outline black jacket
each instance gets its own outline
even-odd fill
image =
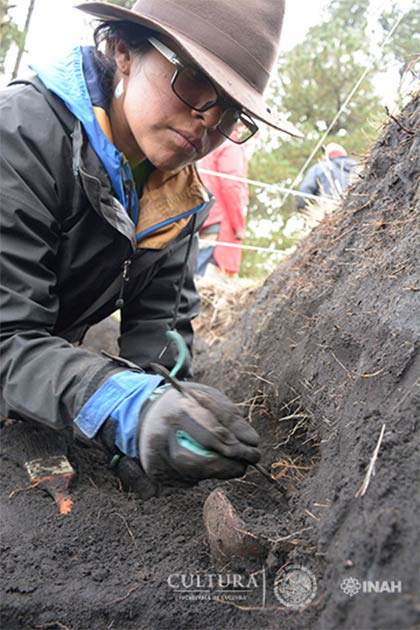
[[[171,347],[158,359],[167,342],[165,332],[170,329],[177,290],[184,265],[188,266],[176,326],[191,349],[192,339],[191,318],[199,313],[199,299],[193,282],[198,238],[194,237],[191,255],[186,263],[186,254],[191,232],[198,230],[208,213],[208,198],[193,168],[185,175],[194,183],[187,190],[197,214],[184,220],[171,240],[158,249],[151,245],[136,246],[135,226],[120,203],[113,196],[108,177],[99,159],[87,140],[80,122],[71,114],[59,98],[49,92],[34,78],[33,83],[13,85],[0,93],[1,160],[0,173],[1,188],[0,247],[1,314],[0,347],[1,371],[1,414],[6,417],[29,418],[58,429],[70,424],[88,398],[118,367],[114,360],[90,352],[78,346],[88,328],[115,311],[118,298],[122,296],[120,351],[122,357],[145,369],[150,361],[158,361],[170,368],[176,362]],[[123,268],[129,273],[128,280],[123,278]]]

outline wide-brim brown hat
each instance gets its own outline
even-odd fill
[[[274,115],[266,104],[263,94],[268,84],[271,72],[276,62],[284,12],[285,0],[137,0],[131,10],[104,2],[82,2],[75,7],[103,21],[128,21],[164,34],[174,40],[189,57],[221,88],[248,113],[276,129],[298,137],[303,135],[287,120]]]

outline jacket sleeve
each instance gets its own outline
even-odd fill
[[[129,286],[129,296],[125,301],[121,322],[120,353],[122,357],[131,361],[147,371],[151,362],[157,362],[170,369],[176,364],[176,349],[168,341],[166,333],[171,328],[178,288],[184,266],[189,239],[189,235],[172,245],[163,262],[144,287]],[[198,315],[200,307],[200,299],[194,283],[194,273],[196,268],[198,251],[198,238],[195,234],[187,264],[185,280],[181,295],[175,328],[183,337],[192,354],[193,332],[191,320]],[[190,365],[187,371],[178,375],[189,378],[192,374]],[[141,264],[141,257],[137,257],[133,264]]]
[[[60,141],[57,121],[45,107],[41,110],[33,103],[31,114],[31,123],[26,133],[23,129],[22,114],[14,115],[16,107],[3,102],[0,119],[2,149],[0,160],[1,194],[1,247],[0,306],[1,310],[0,355],[1,396],[0,413],[5,417],[30,419],[57,429],[70,425],[83,405],[104,380],[120,369],[113,361],[76,347],[54,334],[59,308],[59,299],[56,292],[61,238],[60,223],[52,212],[66,201],[62,198],[70,191],[61,189],[58,182],[63,181],[62,164],[71,165],[71,156],[63,134]],[[61,148],[61,160],[53,160],[49,148],[58,143]],[[73,176],[70,165],[65,179],[70,180]],[[42,124],[36,124],[42,114]],[[45,135],[47,126],[51,136]],[[49,136],[51,144],[44,141]]]
[[[319,167],[317,163],[308,170],[304,178],[300,187],[299,186],[299,191],[305,193],[315,195],[319,193],[317,180],[319,172]],[[297,206],[299,209],[304,208],[307,202],[305,198],[301,197],[297,197]]]
[[[1,251],[1,282],[0,305],[2,316],[0,338],[2,403],[1,414],[6,417],[31,419],[56,428],[61,428],[71,423],[84,403],[107,376],[117,371],[114,362],[79,348],[54,335],[53,331],[58,312],[58,299],[55,293],[57,280],[54,268],[59,246],[59,229],[45,208],[34,204],[29,208],[23,203],[13,199],[2,192]]]
[[[225,220],[229,222],[234,233],[245,228],[245,210],[248,203],[249,196],[247,183],[231,179],[224,178],[221,182],[219,189],[220,201],[223,204]],[[223,145],[218,158],[218,164],[217,168],[218,172],[243,178],[247,178],[247,164],[246,159],[243,153],[243,147],[230,142]]]

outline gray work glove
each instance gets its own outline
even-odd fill
[[[207,386],[189,382],[182,382],[182,393],[167,385],[158,389],[144,406],[140,414],[139,431],[139,458],[143,469],[149,478],[156,481],[179,480],[193,483],[206,478],[216,478],[225,479],[242,476],[248,464],[254,464],[260,460],[260,453],[258,449],[259,437],[255,430],[245,421],[233,403],[216,389]]]
[[[99,431],[96,442],[109,454],[109,464],[120,481],[123,489],[127,492],[134,493],[139,499],[146,500],[158,494],[158,486],[143,470],[138,459],[124,454],[115,446],[115,442],[116,424],[114,420],[107,420]]]

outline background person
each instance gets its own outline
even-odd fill
[[[151,363],[157,362],[172,371],[178,354],[168,341],[167,332],[176,329],[191,350],[192,342],[191,319],[198,314],[199,301],[193,282],[197,253],[196,233],[207,216],[209,199],[193,165],[238,130],[242,139],[249,138],[257,131],[256,118],[276,128],[299,136],[292,124],[271,118],[262,95],[276,59],[285,3],[274,0],[247,1],[213,0],[154,1],[138,0],[132,10],[101,2],[85,2],[78,7],[102,21],[95,33],[95,47],[77,47],[59,63],[34,68],[34,77],[13,83],[0,93],[1,171],[1,415],[14,419],[27,420],[61,431],[75,430],[87,440],[101,445],[110,455],[120,475],[125,461],[135,462],[138,479],[144,475],[160,481],[180,479],[192,482],[209,477],[228,478],[244,474],[247,464],[258,461],[258,435],[238,414],[235,406],[219,392],[193,383],[184,383],[184,394],[166,386],[160,373],[153,373]],[[87,328],[121,309],[120,357],[102,356],[80,346]],[[192,377],[186,364],[177,376]]]
[[[249,190],[246,182],[215,176],[199,171],[200,177],[205,185],[215,198],[215,202],[199,233],[201,242],[198,257],[197,275],[204,276],[209,264],[213,270],[216,266],[223,274],[234,275],[239,273],[241,261],[242,251],[239,247],[229,247],[215,244],[217,241],[240,245],[245,238],[246,226],[246,211],[249,199]],[[248,178],[248,161],[244,144],[225,143],[204,158],[198,164],[199,168],[242,178]]]
[[[349,157],[345,149],[341,145],[334,143],[330,143],[323,149],[324,153],[324,157],[316,164],[311,167],[307,172],[299,189],[300,192],[325,197],[338,198],[349,185],[356,172],[356,162],[353,158]],[[308,199],[301,197],[297,197],[297,207],[299,210],[304,209],[308,202]]]

